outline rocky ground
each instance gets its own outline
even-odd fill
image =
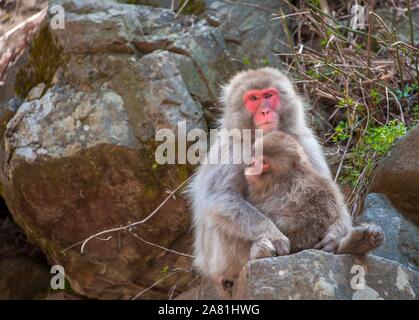
[[[191,238],[189,209],[184,198],[177,194],[152,219],[137,227],[108,234],[87,243],[82,254],[79,242],[100,231],[143,219],[194,171],[190,166],[160,166],[154,161],[155,133],[160,128],[176,128],[178,121],[186,121],[188,128],[196,127],[207,130],[218,112],[217,99],[219,85],[237,71],[247,67],[248,59],[256,66],[267,64],[282,67],[277,53],[287,51],[281,44],[286,36],[281,26],[271,20],[271,11],[286,10],[282,1],[249,0],[240,5],[225,1],[210,0],[195,15],[177,14],[170,9],[170,1],[147,1],[148,6],[126,4],[109,0],[98,1],[52,0],[49,6],[60,5],[65,9],[65,30],[52,28],[50,22],[54,15],[50,12],[31,38],[29,47],[13,60],[6,71],[0,91],[0,176],[2,195],[13,218],[31,241],[45,253],[50,265],[59,264],[64,266],[71,291],[90,298],[108,299],[112,298],[129,299],[142,292],[139,298],[165,298],[174,297],[196,286],[195,276],[190,269]],[[385,181],[385,187],[370,190],[384,194],[370,194],[364,218],[385,227],[387,242],[376,254],[385,258],[371,257],[364,259],[309,251],[290,256],[250,263],[243,271],[235,298],[259,298],[416,299],[419,284],[417,229],[419,182],[419,157],[411,156],[411,143],[419,140],[417,128],[394,147],[396,151],[381,163],[374,181]],[[10,280],[38,268],[31,260],[19,275],[10,266],[10,261],[3,259],[0,265],[0,289],[12,287]],[[350,271],[353,264],[364,266],[368,273],[365,291],[354,290],[350,285]],[[7,298],[39,297],[38,283],[48,291],[44,272],[29,272],[38,279],[32,292],[7,293]],[[399,166],[400,158],[409,159],[409,165]],[[390,180],[386,166],[395,170]],[[403,179],[403,188],[399,187],[398,177]],[[197,288],[188,292],[195,298]],[[401,211],[394,209],[385,196]],[[281,289],[286,280],[287,290]]]

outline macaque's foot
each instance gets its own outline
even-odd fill
[[[373,225],[362,225],[352,229],[349,235],[343,239],[338,251],[338,253],[363,254],[365,254],[374,249],[378,247],[383,243],[384,239],[384,234],[382,230],[379,226]]]
[[[338,249],[339,245],[339,242],[334,234],[330,233],[329,233],[318,243],[314,246],[314,249],[322,250],[327,252],[336,253]]]
[[[381,227],[374,225],[370,225],[368,228],[368,230],[367,237],[372,247],[372,249],[378,248],[384,241],[384,233],[381,228]]]
[[[288,255],[290,252],[291,247],[290,246],[290,240],[285,236],[283,236],[280,238],[272,241],[272,243],[275,248],[276,255],[279,256]]]
[[[258,259],[275,256],[276,255],[276,251],[274,246],[270,240],[266,239],[260,239],[252,244],[250,251],[250,258],[251,260]]]

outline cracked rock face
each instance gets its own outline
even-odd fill
[[[268,58],[275,67],[278,36],[282,37],[280,27],[271,23],[267,10],[251,10],[247,7],[237,9],[216,1],[206,1],[207,11],[199,16],[176,15],[170,9],[171,1],[142,1],[143,5],[129,5],[110,0],[51,0],[49,8],[59,5],[65,9],[65,30],[53,29],[50,23],[56,13],[49,12],[46,22],[34,39],[32,47],[10,69],[19,76],[8,77],[7,94],[0,94],[0,112],[2,140],[0,147],[0,177],[3,195],[15,221],[23,228],[28,237],[46,253],[51,264],[59,264],[63,266],[72,289],[83,295],[94,298],[131,298],[144,290],[140,298],[165,298],[185,291],[193,278],[190,268],[190,257],[168,251],[163,248],[189,254],[191,250],[190,215],[185,199],[179,194],[168,201],[153,218],[135,228],[104,235],[87,243],[84,252],[80,255],[80,245],[73,245],[100,231],[125,225],[145,218],[181,183],[193,172],[190,165],[158,165],[155,160],[155,151],[158,145],[154,139],[158,129],[171,129],[176,132],[178,122],[184,121],[188,130],[194,128],[207,129],[217,103],[220,84],[244,67],[242,60],[249,55],[259,61]],[[264,9],[277,10],[280,3],[276,1]],[[28,92],[27,96],[19,96],[18,92]]]
[[[214,25],[219,25],[224,34],[230,50],[236,57],[242,61],[244,59],[249,61],[251,65],[259,65],[269,62],[270,65],[280,66],[281,62],[277,54],[289,51],[284,43],[286,37],[283,28],[279,20],[273,20],[273,13],[280,14],[280,10],[287,11],[283,1],[279,0],[257,0],[243,1],[239,4],[234,4],[233,1],[206,0],[208,20]]]
[[[238,299],[321,299],[382,300],[405,299],[413,300],[417,299],[419,292],[419,274],[410,269],[406,268],[395,262],[374,256],[359,257],[350,255],[336,255],[314,250],[308,250],[293,255],[252,261],[241,272],[234,296]],[[358,279],[363,273],[365,282]]]
[[[6,155],[11,166],[10,177],[14,169],[12,164],[19,159],[28,162],[34,162],[38,156],[44,156],[52,158],[68,157],[86,149],[102,144],[113,144],[130,148],[134,147],[134,138],[129,126],[127,114],[123,107],[123,102],[120,96],[109,90],[103,89],[97,93],[88,93],[74,90],[68,86],[59,87],[55,85],[41,99],[23,103],[13,118],[6,127]]]
[[[291,255],[250,261],[242,270],[233,288],[232,299],[259,300],[377,300],[417,300],[419,292],[419,273],[396,262],[372,255],[365,256],[345,255],[337,255],[315,250],[307,250]],[[198,286],[178,296],[178,300],[216,300],[221,298],[212,284],[204,281]]]

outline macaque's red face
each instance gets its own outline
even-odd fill
[[[265,88],[267,89],[255,90],[251,90],[247,91],[244,95],[244,102],[247,110],[253,114],[253,120],[254,124],[257,129],[262,129],[266,131],[270,131],[277,128],[278,120],[277,109],[280,105],[280,99],[278,91],[276,88]]]

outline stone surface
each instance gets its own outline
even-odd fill
[[[28,237],[46,253],[50,264],[63,264],[71,287],[75,292],[91,298],[130,298],[158,282],[140,298],[166,298],[186,290],[193,277],[189,270],[190,258],[167,251],[153,244],[188,254],[191,248],[190,215],[185,201],[180,194],[169,201],[152,219],[131,231],[142,238],[137,238],[127,231],[106,235],[87,243],[84,254],[80,254],[80,246],[69,247],[97,232],[143,219],[159,205],[169,193],[191,174],[193,168],[183,165],[161,166],[156,163],[154,155],[158,143],[153,140],[158,129],[177,129],[178,121],[185,121],[188,128],[207,129],[207,120],[213,120],[221,84],[244,66],[243,59],[248,59],[255,66],[262,64],[280,65],[276,53],[282,50],[281,40],[283,33],[279,22],[271,20],[271,14],[282,6],[281,1],[250,1],[248,6],[206,0],[206,13],[194,15],[190,7],[178,16],[170,9],[171,1],[138,1],[139,5],[126,4],[113,0],[50,0],[49,8],[61,5],[65,11],[65,29],[52,28],[50,23],[56,13],[50,11],[31,44],[18,61],[6,71],[7,86],[0,87],[0,179],[1,191],[14,219],[24,230]]]
[[[385,235],[385,241],[380,247],[373,251],[374,255],[382,257],[399,262],[404,265],[408,266],[419,271],[419,230],[413,223],[408,220],[396,210],[392,206],[383,194],[367,194],[365,205],[365,212],[360,216],[359,223],[373,223],[381,227]]]
[[[381,193],[385,195],[397,209],[401,210],[410,219],[419,227],[419,126],[409,131],[404,137],[400,138],[390,150],[388,154],[378,164],[370,187],[369,192]]]
[[[208,21],[213,25],[220,26],[231,51],[237,60],[253,67],[262,66],[267,64],[281,68],[280,58],[275,54],[287,52],[287,48],[284,42],[286,38],[283,27],[279,20],[273,20],[272,13],[280,13],[280,8],[286,13],[286,5],[283,1],[277,0],[268,0],[232,1],[206,0],[207,14]]]
[[[40,84],[31,89],[26,98],[27,101],[31,101],[33,100],[40,99],[42,96],[46,88],[46,87],[45,83],[40,83]]]
[[[80,255],[80,245],[67,250],[72,245],[97,232],[143,219],[167,197],[168,190],[173,190],[191,174],[191,168],[185,165],[160,166],[155,161],[154,153],[158,144],[154,140],[157,130],[164,128],[176,131],[178,122],[185,121],[188,128],[207,128],[202,105],[213,100],[210,91],[222,77],[212,70],[212,65],[228,57],[220,32],[204,23],[183,29],[183,17],[176,20],[169,10],[121,4],[111,1],[90,1],[64,0],[51,2],[50,6],[60,4],[66,9],[66,31],[45,27],[34,41],[36,47],[29,50],[28,67],[22,74],[38,74],[40,64],[37,54],[47,47],[54,68],[48,67],[45,92],[41,97],[30,96],[22,105],[16,105],[9,115],[0,154],[2,192],[15,221],[24,229],[29,238],[47,254],[50,263],[63,265],[71,287],[74,291],[92,298],[131,298],[158,281],[156,286],[142,294],[140,298],[166,298],[171,294],[175,295],[187,289],[193,275],[189,272],[190,258],[166,251],[155,244],[187,254],[191,249],[190,219],[185,200],[179,195],[173,198],[147,223],[131,230],[142,238],[137,238],[127,231],[111,234],[108,241],[94,239],[87,244],[84,253]],[[155,46],[141,52],[138,41],[153,44],[156,38],[172,34],[177,49]],[[203,45],[208,46],[206,60],[198,60]],[[33,90],[39,83],[22,82],[22,86]],[[129,24],[141,24],[144,34],[138,28]],[[182,272],[170,273],[177,268],[182,268]],[[153,244],[143,243],[143,239]]]
[[[110,0],[90,1],[66,0],[55,0],[50,2],[50,6],[61,5],[66,12],[65,29],[55,31],[58,36],[58,42],[63,48],[64,52],[93,52],[108,51],[123,53],[135,53],[134,43],[140,48],[140,42],[144,44],[144,51],[150,52],[169,43],[171,37],[176,37],[176,32],[181,32],[185,21],[174,19],[175,12],[167,9],[144,6],[136,6],[123,4]],[[49,13],[51,19],[53,14]]]
[[[383,258],[372,256],[360,257],[349,255],[336,255],[314,250],[308,250],[293,255],[250,261],[241,273],[232,298],[239,299],[290,299],[294,300],[307,299],[342,299],[361,300],[370,299],[374,300],[381,299],[387,300],[398,299],[417,299],[419,292],[419,274],[397,263]],[[361,274],[358,268],[363,268],[365,275],[365,284],[363,289],[353,289],[351,285],[361,284],[357,279]]]
[[[155,166],[153,145],[147,144],[147,132],[140,136],[145,138],[144,143],[135,136],[131,124],[134,120],[130,119],[122,97],[107,87],[95,93],[80,91],[67,86],[56,85],[48,90],[41,99],[24,103],[9,123],[6,131],[5,148],[7,161],[5,171],[4,194],[14,218],[47,254],[50,260],[63,264],[73,289],[88,296],[106,298],[128,298],[141,290],[155,281],[164,266],[188,265],[188,259],[149,246],[125,232],[117,234],[107,242],[95,240],[88,244],[86,254],[82,256],[75,250],[63,253],[63,249],[99,231],[142,219],[156,207],[167,195],[165,191],[176,186],[187,177],[187,167]],[[186,94],[176,78],[170,79],[170,66],[161,65],[167,76],[165,91],[145,99],[144,109],[138,111],[148,120],[149,128],[160,123],[164,127],[173,128],[177,120],[185,119],[198,126],[193,120],[201,118],[192,99],[188,102]],[[189,220],[184,201],[178,198],[169,203],[158,216],[145,226],[134,230],[147,240],[168,247],[175,247],[187,233]],[[159,79],[159,73],[148,73],[147,90],[153,90],[153,74]],[[186,241],[181,251],[188,248]],[[150,65],[158,68],[157,62]],[[174,92],[168,91],[171,85]],[[172,104],[164,105],[167,100]],[[138,132],[147,128],[138,128]],[[172,99],[165,99],[165,94]],[[155,99],[147,104],[148,99]]]

